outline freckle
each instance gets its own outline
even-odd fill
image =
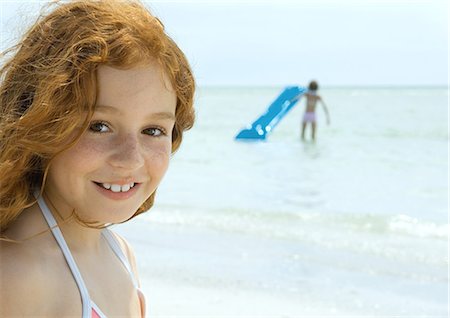
[[[89,153],[102,151],[104,150],[98,142],[90,141],[88,141],[84,140],[86,141],[81,141],[81,142],[77,144],[77,150],[83,152],[85,152]]]

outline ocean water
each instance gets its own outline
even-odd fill
[[[142,275],[182,286],[198,286],[209,290],[252,291],[288,300],[290,306],[273,310],[283,317],[293,317],[297,307],[332,316],[355,314],[387,316],[444,317],[448,311],[448,144],[448,91],[444,88],[330,88],[319,91],[327,104],[331,115],[331,125],[326,125],[324,112],[318,108],[319,123],[316,143],[300,141],[300,121],[304,106],[303,100],[285,117],[264,142],[238,142],[233,139],[240,129],[258,117],[281,91],[283,87],[261,88],[200,88],[196,97],[197,121],[193,130],[186,133],[183,145],[173,158],[168,172],[158,191],[155,207],[137,221],[142,231],[148,231],[149,236],[142,238],[142,232],[123,231],[133,243],[146,242],[136,250]],[[217,315],[233,301],[217,302]],[[255,305],[252,316],[261,316],[257,305],[249,298],[246,303]]]

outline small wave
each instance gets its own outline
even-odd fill
[[[418,219],[410,217],[406,215],[400,215],[395,217],[390,220],[388,228],[391,232],[396,233],[409,235],[421,237],[426,237],[447,238],[450,229],[449,224],[444,224],[440,225],[430,222],[419,221]]]
[[[202,208],[190,209],[173,207],[148,214],[148,218],[153,222],[184,226],[182,225],[210,228],[214,228],[221,231],[230,232],[255,233],[277,236],[281,236],[294,239],[306,235],[303,231],[297,231],[301,228],[307,231],[313,228],[327,230],[331,228],[338,231],[360,233],[371,233],[377,235],[381,235],[389,233],[424,238],[447,239],[450,228],[448,224],[440,224],[415,218],[402,214],[393,216],[389,215],[331,213],[315,213],[279,211],[269,211],[246,209],[225,209],[209,208],[204,213]]]
[[[448,224],[441,224],[417,219],[404,215],[345,214],[337,212],[332,214],[316,213],[293,213],[285,211],[256,211],[252,209],[223,209],[199,207],[197,209],[168,207],[166,206],[145,214],[141,217],[154,224],[168,226],[180,229],[187,228],[219,232],[225,235],[235,235],[258,239],[282,241],[293,247],[305,246],[325,249],[327,253],[351,253],[351,255],[365,255],[369,257],[380,257],[384,259],[440,266],[447,264],[443,259],[443,253],[446,249]]]

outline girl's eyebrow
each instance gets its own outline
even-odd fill
[[[147,116],[146,117],[154,119],[171,120],[175,121],[176,119],[175,115],[171,112],[166,112],[162,111],[164,112],[157,112],[151,113]],[[122,112],[117,108],[112,106],[106,105],[96,105],[95,110],[96,111],[119,114]]]
[[[116,108],[112,106],[104,105],[96,105],[95,107],[95,111],[107,112],[112,113],[119,113],[120,111]]]
[[[154,112],[156,113],[152,113],[146,117],[156,119],[166,120],[170,120],[175,121],[176,119],[175,115],[173,113],[169,112]]]

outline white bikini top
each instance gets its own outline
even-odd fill
[[[57,224],[57,223],[43,198],[38,193],[34,195],[37,197],[37,202],[55,238],[63,253],[67,263],[77,284],[81,296],[82,304],[82,318],[88,318],[95,317],[96,313],[101,318],[106,318],[105,315],[91,299],[81,274],[62,234]],[[131,269],[131,267],[117,240],[109,229],[104,229],[102,232],[102,236],[104,237],[115,254],[117,256],[128,272],[136,289],[139,291],[138,283]]]

